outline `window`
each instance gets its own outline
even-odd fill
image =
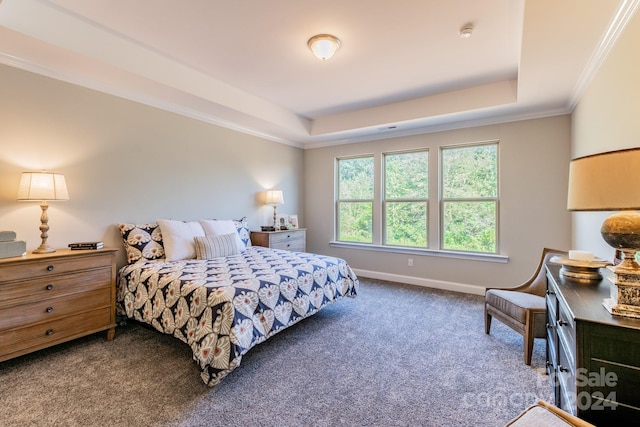
[[[498,184],[498,148],[497,143],[441,148],[441,248],[448,250],[491,253],[497,253]]]
[[[428,248],[427,230],[428,194],[428,151],[424,151],[384,154],[384,199],[383,203],[384,243],[386,245],[417,247]]]
[[[336,243],[356,243],[370,245],[372,250],[425,253],[442,251],[444,256],[464,256],[492,258],[498,254],[499,183],[498,141],[440,147],[438,157],[431,158],[428,148],[419,148],[402,151],[376,153],[336,159]],[[439,205],[429,205],[429,196],[439,189]],[[454,251],[462,254],[451,255]]]
[[[337,212],[338,240],[346,242],[373,243],[373,210],[374,188],[374,156],[368,156],[358,158],[338,159],[337,170],[338,191]]]

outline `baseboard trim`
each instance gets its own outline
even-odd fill
[[[468,294],[481,295],[481,296],[485,294],[485,288],[483,287],[460,283],[436,280],[423,278],[412,276],[400,275],[375,271],[357,269],[353,269],[358,276],[394,282],[403,283],[437,289],[459,292]]]

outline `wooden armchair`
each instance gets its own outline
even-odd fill
[[[546,308],[544,295],[546,291],[546,272],[544,266],[553,255],[566,255],[566,251],[544,248],[540,262],[532,277],[524,283],[514,288],[487,288],[485,295],[485,305],[484,309],[485,319],[485,333],[490,334],[491,321],[494,317],[522,335],[524,339],[524,358],[525,364],[530,365],[532,356],[534,338],[544,338],[546,334]]]

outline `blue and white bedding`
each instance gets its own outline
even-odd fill
[[[143,260],[120,268],[118,276],[117,305],[118,314],[151,325],[157,330],[174,336],[190,346],[195,360],[201,369],[201,378],[209,386],[214,386],[239,365],[243,356],[248,350],[291,325],[314,314],[327,305],[345,296],[355,297],[360,282],[348,264],[340,258],[251,246],[237,255],[205,260],[192,259],[167,262],[163,260]]]

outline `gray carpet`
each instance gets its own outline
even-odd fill
[[[188,346],[175,339],[133,323],[117,329],[115,341],[108,342],[99,334],[0,363],[0,425],[6,426],[301,426],[501,426],[539,398],[550,400],[549,380],[544,374],[544,340],[536,340],[531,367],[523,364],[522,337],[495,320],[489,337],[483,330],[482,297],[396,284],[361,278],[360,295],[354,299],[343,299],[249,351],[238,368],[216,387],[208,388],[202,382]]]

